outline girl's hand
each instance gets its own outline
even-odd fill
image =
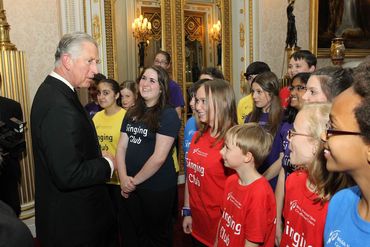
[[[192,232],[192,217],[190,216],[185,216],[183,220],[183,229],[184,233],[189,234]]]
[[[127,176],[121,181],[121,190],[125,193],[127,194],[135,190],[136,188],[136,187],[133,182],[133,177]]]

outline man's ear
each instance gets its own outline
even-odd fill
[[[367,160],[369,166],[370,164],[370,145],[367,145]]]
[[[69,54],[64,53],[61,57],[61,62],[64,68],[68,71],[69,71],[71,67],[71,63],[73,62],[72,59]]]

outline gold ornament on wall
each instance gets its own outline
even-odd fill
[[[92,22],[93,28],[93,30],[92,35],[95,41],[99,44],[101,43],[101,24],[100,17],[97,15],[96,14],[93,18],[93,24]]]
[[[239,30],[240,38],[240,47],[242,47],[243,49],[245,42],[245,31],[244,24],[242,23],[240,23],[240,29],[239,27],[240,32]]]
[[[0,46],[1,50],[16,50],[16,46],[15,45],[11,43],[9,33],[10,29],[10,25],[8,24],[7,19],[5,13],[6,12],[4,8],[3,7],[3,1],[1,0],[0,3]]]

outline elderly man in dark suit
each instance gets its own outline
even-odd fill
[[[59,43],[55,56],[55,67],[38,89],[33,102],[31,112],[31,129],[35,162],[35,196],[36,234],[42,246],[109,246],[113,237],[114,225],[114,218],[112,206],[105,183],[111,176],[114,168],[112,157],[102,157],[94,126],[77,97],[75,89],[89,87],[95,74],[98,73],[97,65],[99,61],[97,43],[88,35],[84,33],[71,33],[63,36]]]
[[[22,150],[0,150],[5,155],[1,157],[2,161],[0,164],[0,199],[11,207],[14,211],[17,216],[19,216],[21,211],[19,193],[18,188],[20,181],[21,175],[21,171],[19,161],[20,155]],[[23,119],[22,109],[20,104],[14,100],[3,97],[0,96],[0,121],[2,121],[4,125],[4,128],[9,128],[10,124],[10,119],[14,117],[19,120]],[[0,87],[1,85],[1,75],[0,77]],[[5,148],[0,146],[1,149]]]

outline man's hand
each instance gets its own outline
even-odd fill
[[[117,163],[115,157],[116,156],[114,156],[109,153],[105,151],[102,152],[103,157],[107,158],[112,161],[114,169],[115,170],[117,170]]]

